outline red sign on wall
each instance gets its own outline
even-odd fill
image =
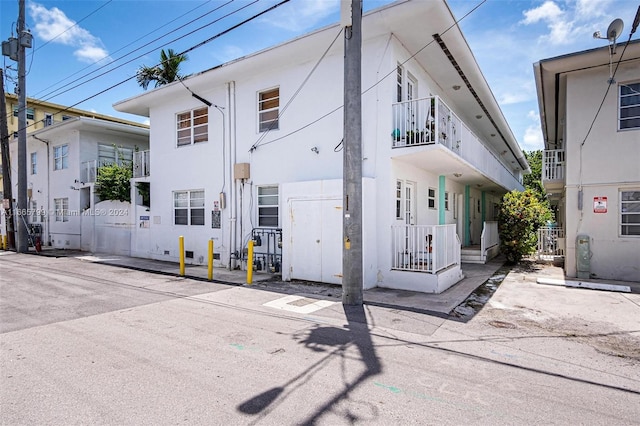
[[[607,197],[594,197],[594,213],[607,213]]]

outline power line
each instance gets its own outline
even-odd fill
[[[322,116],[303,126],[287,134],[272,140],[259,144],[262,145],[267,145],[279,141],[288,137],[305,129],[329,116],[343,108],[344,105],[340,105]],[[452,25],[445,29],[441,34],[442,36],[457,25],[484,4],[488,0],[483,0],[475,6],[459,19],[455,21]],[[388,77],[396,72],[396,67],[393,70],[386,74],[371,86],[363,91],[362,90],[362,96],[377,86]],[[425,45],[404,61],[399,64],[402,66],[412,59],[429,46],[435,42],[435,40],[431,40]]]
[[[283,0],[278,3],[252,16],[204,41],[197,44],[178,54],[178,55],[182,55],[199,48],[241,26],[248,23],[281,6],[289,2],[291,0]],[[72,105],[60,110],[56,111],[55,114],[64,112],[80,104],[96,97],[135,78],[138,75],[136,74],[110,86]],[[36,124],[32,123],[24,128],[28,128]],[[255,0],[252,4],[260,0]],[[162,63],[159,63],[154,66],[160,65]]]

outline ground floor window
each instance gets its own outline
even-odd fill
[[[69,222],[69,207],[68,198],[54,198],[55,214],[55,222]]]
[[[174,191],[174,225],[205,225],[205,201],[204,190],[186,190],[184,191]]]
[[[262,186],[258,188],[258,227],[278,227],[279,223],[279,203],[278,186]]]
[[[621,206],[620,210],[621,214],[621,235],[626,236],[640,236],[640,190],[636,191],[621,191],[620,194]]]

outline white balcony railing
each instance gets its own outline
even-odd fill
[[[391,268],[395,270],[401,270],[431,273],[435,273],[452,265],[460,263],[460,245],[456,233],[456,225],[398,225],[392,227],[392,263]]]
[[[80,181],[84,183],[91,183],[96,181],[97,165],[97,160],[91,160],[82,163],[80,170]]]
[[[133,177],[145,177],[150,176],[150,153],[149,149],[144,151],[133,152]]]
[[[498,229],[498,222],[494,221],[485,221],[483,226],[483,230],[481,236],[481,252],[482,260],[486,262],[487,255],[487,251],[500,243]]]
[[[545,150],[543,158],[542,181],[561,180],[565,180],[565,152],[562,148],[557,150]]]
[[[505,166],[500,160],[439,97],[431,97],[396,103],[392,105],[393,117],[392,148],[398,148],[432,144],[439,144],[446,147],[474,166],[486,176],[510,189],[522,189],[521,176]]]

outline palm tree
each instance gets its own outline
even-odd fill
[[[154,87],[156,87],[168,84],[178,79],[186,77],[179,74],[179,68],[180,64],[188,59],[187,55],[183,54],[176,54],[173,49],[169,49],[165,52],[163,48],[160,55],[161,57],[161,61],[158,65],[151,67],[145,66],[141,66],[138,71],[136,77],[137,81],[142,88],[146,90],[151,82],[154,81]]]

